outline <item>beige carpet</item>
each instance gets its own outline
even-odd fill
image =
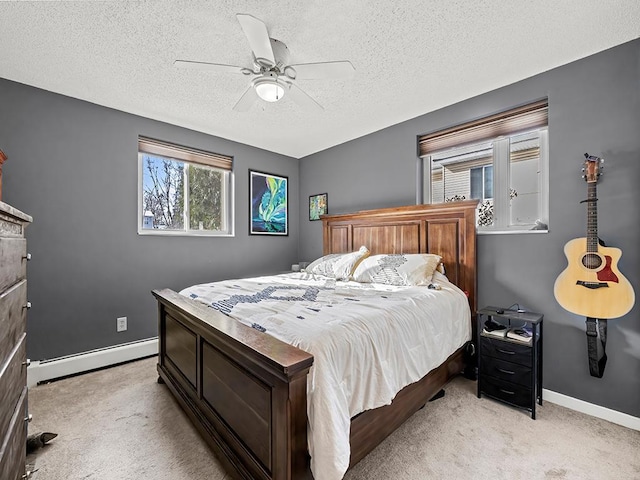
[[[475,395],[475,383],[458,377],[447,388],[444,398],[428,404],[346,475],[345,480],[513,479],[640,480],[640,432],[629,429],[548,403],[539,408],[537,421],[531,420],[527,413]],[[47,446],[27,458],[38,470],[33,478],[37,480],[71,480],[75,479],[124,480],[136,479],[163,480],[201,479],[214,480],[228,479],[215,458],[164,386],[156,383],[155,357],[35,387],[30,390],[29,404],[33,419],[28,432],[53,431],[60,435]]]

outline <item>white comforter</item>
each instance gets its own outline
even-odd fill
[[[435,280],[443,287],[440,291],[424,287],[403,287],[338,281],[305,273],[291,274],[235,280],[198,285],[185,289],[181,293],[204,303],[244,323],[313,354],[314,364],[308,377],[309,448],[313,475],[316,480],[340,480],[348,468],[350,457],[349,435],[351,418],[362,411],[389,404],[403,387],[418,380],[441,363],[471,337],[470,312],[466,296],[443,276],[436,273]]]

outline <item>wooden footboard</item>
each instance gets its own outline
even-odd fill
[[[307,451],[306,376],[313,362],[312,355],[248,327],[214,310],[198,304],[170,290],[153,292],[159,303],[159,357],[158,372],[200,432],[229,470],[239,478],[250,480],[265,479],[310,479],[309,459]]]

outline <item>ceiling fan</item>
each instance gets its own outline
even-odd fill
[[[266,25],[260,19],[248,14],[236,14],[237,18],[247,38],[253,54],[254,62],[253,68],[188,60],[175,60],[174,65],[181,68],[205,69],[219,72],[241,74],[248,77],[253,77],[249,86],[232,109],[241,112],[247,111],[259,98],[268,102],[277,102],[287,94],[299,105],[304,108],[314,110],[323,110],[322,106],[296,85],[295,81],[302,79],[328,79],[347,78],[353,76],[355,69],[349,61],[337,61],[289,65],[289,50],[283,42],[269,37]]]

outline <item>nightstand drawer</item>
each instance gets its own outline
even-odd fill
[[[532,367],[506,361],[488,356],[482,356],[480,363],[480,370],[482,374],[490,375],[497,378],[528,387],[532,386]]]
[[[531,367],[532,365],[532,351],[530,346],[526,345],[522,345],[512,342],[481,336],[480,355],[486,355],[503,360]]]
[[[532,390],[528,388],[523,388],[522,386],[487,375],[482,378],[482,392],[498,399],[520,407],[532,408]]]

